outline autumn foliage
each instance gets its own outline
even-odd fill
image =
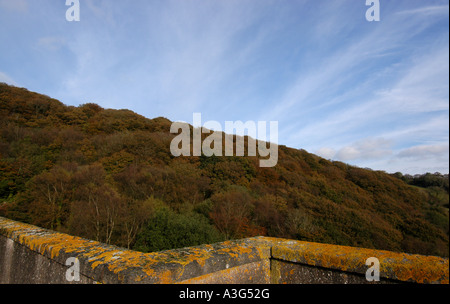
[[[127,110],[104,109],[92,102],[77,107],[67,106],[52,98],[0,83],[0,215],[51,229],[117,245],[144,251],[153,251],[258,235],[262,235],[405,252],[448,256],[449,247],[448,208],[448,177],[437,174],[420,177],[412,177],[359,168],[339,162],[328,161],[305,151],[279,146],[279,163],[274,168],[259,168],[257,157],[173,157],[170,152],[170,143],[174,135],[169,133],[171,122],[164,118],[149,119]]]

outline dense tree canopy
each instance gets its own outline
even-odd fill
[[[127,110],[104,109],[92,102],[76,107],[67,106],[52,98],[0,83],[0,215],[52,229],[142,251],[152,251],[214,242],[227,239],[261,235],[416,253],[448,256],[448,206],[448,175],[434,174],[412,176],[373,171],[323,159],[306,151],[280,146],[278,165],[272,168],[259,168],[257,157],[173,157],[170,152],[170,143],[174,135],[169,133],[171,122],[164,118],[149,119]]]

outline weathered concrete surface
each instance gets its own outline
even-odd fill
[[[86,284],[95,282],[93,280],[81,274],[80,274],[80,282],[70,282],[66,280],[66,272],[69,268],[52,260],[39,254],[7,238],[0,236],[0,284],[55,284],[78,283]]]
[[[270,284],[270,259],[265,259],[258,262],[249,263],[244,265],[226,269],[205,275],[193,278],[180,282],[182,284],[252,284]]]
[[[368,257],[377,257],[380,262],[381,282],[449,283],[449,259],[375,250],[263,237],[258,237],[146,254],[39,228],[0,217],[0,283],[66,283],[67,259],[78,258],[80,268],[80,283],[199,283],[363,283],[368,268],[365,264]]]
[[[371,257],[378,258],[380,265],[380,277],[385,280],[418,283],[449,283],[449,260],[445,258],[393,252],[388,251],[332,245],[298,241],[276,239],[271,252],[272,258],[289,262],[351,273],[365,275],[368,268],[366,264],[366,260]]]
[[[301,264],[288,262],[287,261],[272,259],[271,262],[271,284],[385,284],[400,283],[397,281],[389,280],[384,278],[377,282],[373,281],[371,282],[367,281],[364,275],[348,272]]]

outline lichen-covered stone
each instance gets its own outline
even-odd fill
[[[258,237],[151,253],[144,253],[108,245],[90,240],[51,231],[0,217],[0,283],[66,283],[65,275],[68,268],[66,261],[70,258],[77,258],[80,265],[80,283],[153,283],[157,284],[176,283],[314,283],[328,282],[343,283],[361,282],[367,269],[366,260],[370,257],[376,257],[380,262],[380,274],[383,282],[449,283],[449,260],[444,258],[359,248],[264,237]]]

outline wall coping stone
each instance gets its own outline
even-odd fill
[[[232,268],[272,259],[364,275],[369,267],[365,263],[369,257],[376,257],[380,262],[380,277],[403,282],[424,283],[449,283],[449,259],[440,257],[419,255],[353,247],[324,244],[268,237],[257,237],[150,253],[143,253],[45,229],[0,217],[0,234],[38,253],[63,265],[69,257],[79,258],[81,267],[80,272],[94,281],[104,283],[178,283],[205,276]]]

